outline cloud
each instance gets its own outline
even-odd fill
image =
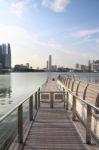
[[[0,2],[6,1],[4,0],[0,0]]]
[[[93,35],[99,33],[99,29],[93,29],[89,30],[82,30],[75,32],[72,34],[74,37],[83,38],[89,38]]]
[[[96,38],[96,43],[98,43],[99,45],[99,37],[97,40]]]
[[[19,17],[21,17],[24,12],[25,11],[27,7],[31,7],[32,9],[36,9],[37,8],[37,4],[33,1],[35,0],[21,0],[16,2],[12,0],[11,4],[11,8],[14,13]]]
[[[11,43],[12,55],[12,66],[14,66],[16,64],[24,64],[28,62],[29,62],[32,67],[33,65],[33,68],[36,68],[37,66],[44,67],[46,66],[46,60],[48,59],[48,55],[51,54],[52,54],[53,58],[53,64],[60,66],[60,65],[70,67],[74,66],[75,63],[78,62],[86,63],[89,58],[98,56],[98,50],[97,53],[91,52],[90,51],[82,54],[81,52],[74,47],[72,50],[67,48],[66,46],[61,43],[53,42],[47,42],[40,38],[39,37],[38,35],[29,31],[24,28],[14,25],[10,25],[0,24],[0,44],[5,43]]]
[[[11,43],[12,51],[12,59],[13,65],[17,63],[21,63],[25,64],[26,62],[30,62],[32,66],[36,67],[39,66],[44,66],[45,62],[44,58],[50,53],[53,53],[54,50],[60,50],[62,48],[61,45],[60,45],[56,43],[48,43],[39,39],[39,37],[35,34],[21,27],[14,25],[10,25],[0,24],[0,44],[5,43]]]
[[[21,1],[19,2],[15,2],[17,3],[12,2],[11,7],[11,8],[15,14],[19,17],[23,14],[24,11],[26,6],[26,2],[25,1]]]
[[[48,8],[54,11],[55,12],[63,12],[68,5],[70,4],[70,0],[42,0],[42,4],[43,6]]]

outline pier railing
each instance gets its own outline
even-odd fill
[[[84,126],[86,131],[86,142],[87,144],[91,144],[91,139],[93,139],[99,146],[99,94],[98,92],[99,86],[94,86],[96,85],[83,83],[80,81],[76,81],[70,78],[67,78],[59,77],[59,81],[62,87],[63,86],[65,89],[66,94],[65,97],[65,106],[66,110],[72,110],[72,120],[74,121],[78,118]]]
[[[53,108],[56,103],[59,104],[59,103],[63,103],[63,106],[65,106],[65,91],[64,90],[62,91],[44,91],[46,92],[42,91],[44,92],[40,91],[39,93],[40,97],[39,100],[42,102],[49,103],[51,109],[52,108]]]
[[[38,94],[40,89],[36,92],[26,99],[21,102],[7,113],[7,114],[0,118],[0,150],[7,150],[10,146],[10,150],[13,150],[15,146],[17,147],[23,144],[25,140],[30,128],[32,124],[35,119],[36,114],[39,108],[39,94]]]

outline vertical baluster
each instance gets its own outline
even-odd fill
[[[35,108],[37,111],[37,92],[35,92]]]
[[[73,94],[73,100],[72,113],[72,120],[75,121],[76,119],[76,98]]]
[[[22,103],[18,108],[18,142],[22,144],[23,142],[23,114]]]
[[[68,107],[69,103],[68,105],[69,94],[67,90],[66,99],[66,110],[68,110]]]
[[[40,87],[38,90],[38,109],[40,106]]]
[[[33,96],[34,95],[30,96],[29,103],[29,118],[31,122],[33,119]]]
[[[91,144],[91,123],[92,117],[91,106],[89,105],[87,105],[87,118],[86,131],[86,142],[87,144]]]
[[[50,95],[50,108],[53,108],[53,92],[51,92]]]
[[[63,87],[63,97],[64,107],[65,109],[65,89]]]

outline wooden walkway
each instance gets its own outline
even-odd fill
[[[61,108],[59,109],[55,108],[53,109],[43,107],[45,108],[40,108],[35,121],[33,124],[26,141],[24,148],[24,150],[87,150],[86,145],[82,142],[80,137],[77,132],[73,124],[68,115],[68,112]]]
[[[50,107],[48,103],[47,105],[42,104],[38,111],[37,115],[29,133],[27,139],[23,148],[23,150],[88,150],[85,143],[83,143],[77,131],[76,130],[74,125],[72,121],[69,116],[69,112],[65,112],[67,111],[63,108],[63,105],[61,105],[61,107],[48,108]],[[48,91],[52,91],[50,92],[56,91],[60,91],[59,86],[56,82],[56,81],[51,80],[44,84],[41,91],[47,92]]]

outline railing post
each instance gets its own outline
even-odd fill
[[[33,96],[34,95],[30,96],[29,103],[29,118],[31,122],[33,119]]]
[[[86,97],[86,93],[89,85],[88,83],[84,90],[83,97],[84,101]]]
[[[22,103],[18,108],[18,143],[21,143],[22,145],[23,141],[23,114]]]
[[[75,80],[72,82],[71,92],[72,91],[73,92]]]
[[[37,111],[37,92],[35,92],[35,108]]]
[[[87,117],[86,130],[86,142],[87,144],[91,144],[91,123],[92,117],[91,106],[89,105],[87,105]]]
[[[76,119],[76,98],[73,94],[73,100],[72,113],[72,120],[75,121]]]
[[[50,108],[53,108],[53,92],[50,92]]]
[[[70,80],[69,78],[68,88],[69,90],[70,86],[71,78]]]
[[[64,107],[65,109],[65,89],[63,87],[63,95]]]
[[[40,87],[38,90],[38,109],[40,106]]]
[[[76,96],[78,96],[78,91],[81,81],[79,81],[79,83],[77,85],[76,92]]]
[[[69,103],[68,105],[69,94],[67,90],[66,99],[66,110],[68,110],[68,109],[69,105],[68,107]]]

